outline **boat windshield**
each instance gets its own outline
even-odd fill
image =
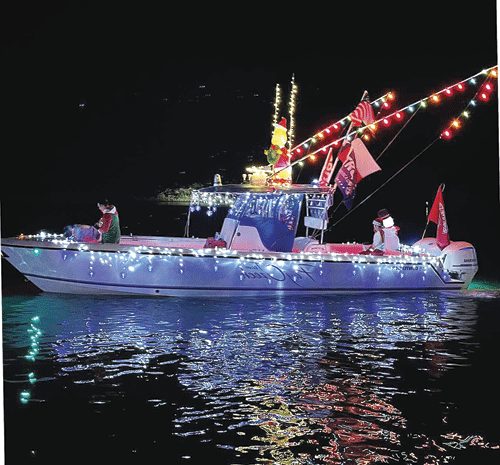
[[[304,194],[247,194],[249,195],[240,196],[229,211],[228,216],[230,218],[241,220],[243,218],[257,218],[255,217],[274,219],[285,225],[287,229],[295,231],[297,227],[300,211],[301,204]]]
[[[228,212],[227,218],[235,220],[242,226],[249,226],[257,229],[260,238],[265,247],[271,251],[278,251],[287,252],[292,250],[297,228],[304,194],[272,193],[261,194],[249,193],[238,198]]]

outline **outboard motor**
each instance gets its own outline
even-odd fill
[[[452,242],[442,250],[443,258],[443,268],[448,271],[450,277],[462,280],[466,283],[467,287],[474,277],[478,270],[478,263],[475,249],[470,243],[461,241]]]
[[[423,252],[435,256],[441,257],[443,269],[451,278],[460,280],[465,282],[464,289],[468,286],[474,277],[478,270],[478,263],[475,249],[470,243],[461,241],[453,241],[441,251],[437,245],[435,238],[425,238],[414,243],[414,247],[418,247]]]

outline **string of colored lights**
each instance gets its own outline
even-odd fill
[[[370,124],[356,129],[348,134],[313,151],[294,161],[290,166],[294,165],[310,158],[314,161],[319,152],[327,153],[330,147],[338,148],[343,140],[350,138],[357,134],[362,134],[368,129],[375,132],[379,126],[389,127],[393,120],[399,122],[403,120],[405,116],[405,112],[412,113],[418,108],[426,108],[429,103],[434,104],[439,104],[443,96],[450,97],[457,91],[462,93],[466,88],[466,84],[477,85],[479,76],[486,76],[485,81],[467,105],[465,110],[461,113],[460,117],[453,119],[450,124],[441,134],[443,138],[447,139],[451,138],[455,130],[462,126],[462,121],[470,117],[470,108],[477,106],[477,99],[487,103],[494,88],[490,80],[498,76],[497,64],[491,68],[485,69],[469,77],[450,86],[448,86],[433,94],[416,101],[386,116],[382,117]]]
[[[441,134],[441,138],[447,139],[451,139],[457,130],[461,128],[464,121],[471,117],[471,108],[474,108],[477,104],[477,99],[483,102],[489,102],[491,93],[494,91],[494,86],[490,81],[498,77],[497,67],[494,67],[487,70],[487,77],[472,99],[468,103],[460,115],[451,120],[450,124],[448,126]]]
[[[349,116],[346,116],[330,125],[294,147],[291,151],[292,156],[301,154],[303,150],[309,149],[311,145],[316,143],[318,140],[323,140],[326,136],[334,133],[342,129],[350,120]],[[389,92],[372,102],[370,103],[377,108],[381,106],[385,109],[389,109],[390,105],[389,101],[395,100],[395,96],[394,92]]]

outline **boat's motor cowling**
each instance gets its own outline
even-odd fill
[[[478,268],[477,258],[475,249],[470,243],[461,241],[452,242],[441,251],[437,245],[435,238],[424,238],[414,244],[414,247],[418,247],[421,252],[440,257],[443,269],[451,278],[460,280],[465,282],[464,289],[468,286],[477,272]]]
[[[442,250],[443,262],[444,269],[448,271],[450,277],[464,281],[468,287],[478,270],[478,263],[475,249],[469,242],[456,241],[458,242],[452,242]]]

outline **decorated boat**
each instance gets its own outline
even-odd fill
[[[74,242],[58,235],[44,233],[1,240],[3,257],[39,288],[47,292],[82,294],[135,294],[173,296],[215,296],[314,293],[410,290],[459,290],[467,287],[477,270],[477,261],[474,246],[465,242],[452,242],[441,250],[434,239],[427,238],[411,247],[374,254],[362,244],[325,243],[307,234],[313,231],[325,231],[333,189],[300,185],[279,188],[247,185],[212,186],[195,192],[190,210],[206,205],[231,204],[219,233],[211,238],[135,236],[122,237],[119,244]],[[299,221],[304,221],[307,233],[302,237],[296,237]],[[301,216],[303,203],[305,215]]]
[[[381,211],[374,222],[374,240],[371,246],[355,243],[331,243],[325,241],[325,233],[330,227],[330,212],[336,192],[340,191],[346,208],[351,212],[357,183],[380,168],[363,143],[363,131],[369,131],[392,120],[398,120],[444,95],[461,89],[469,81],[465,80],[377,120],[372,109],[392,98],[390,94],[373,102],[364,94],[361,102],[348,117],[333,124],[313,137],[292,148],[286,145],[294,136],[287,131],[284,117],[279,123],[275,114],[274,130],[270,148],[265,152],[269,165],[250,169],[242,184],[221,185],[219,177],[213,186],[192,191],[185,237],[122,236],[119,243],[82,242],[56,234],[43,233],[2,239],[2,256],[42,291],[77,294],[119,294],[173,296],[220,296],[294,294],[323,294],[343,292],[462,290],[467,288],[479,268],[475,250],[469,242],[449,240],[442,190],[440,187],[428,218],[437,224],[437,237],[423,239],[410,246],[400,245],[394,222],[387,211]],[[292,166],[321,152],[327,155],[318,183],[313,185],[292,184]],[[217,209],[226,211],[220,229],[211,237],[188,237],[192,213],[203,210],[211,217]],[[476,79],[485,75],[483,86],[479,87],[473,99],[486,99],[480,92],[486,92],[496,74],[496,66],[467,79]],[[468,107],[439,137],[448,139],[471,111]],[[349,128],[344,136],[330,136],[347,122]],[[329,183],[340,163],[333,184]],[[340,149],[334,160],[333,148]],[[313,149],[313,143],[324,142]]]

